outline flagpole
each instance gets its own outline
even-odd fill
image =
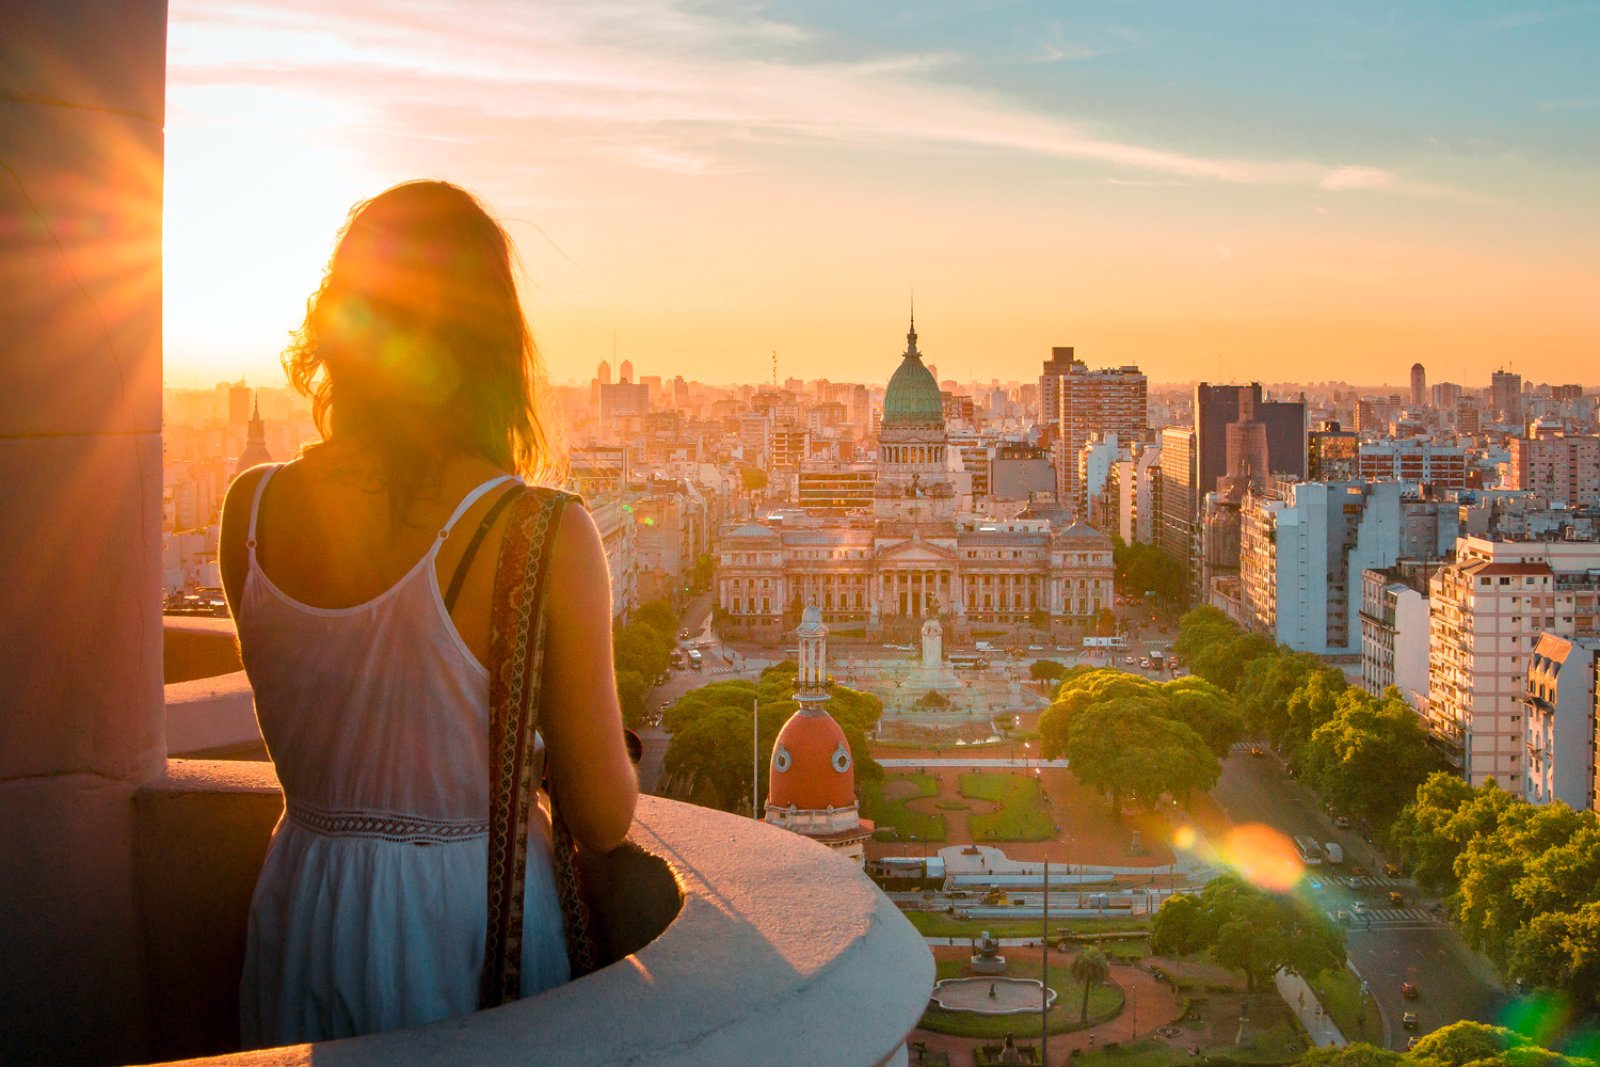
[[[758,698],[752,699],[752,814],[754,819],[760,821],[759,802],[759,736],[758,725],[759,703]]]

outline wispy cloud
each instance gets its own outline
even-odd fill
[[[1300,185],[1340,191],[1440,196],[1445,191],[1366,164],[1330,165],[1300,159],[1239,159],[1143,144],[1071,118],[1039,113],[997,93],[963,84],[949,75],[958,58],[946,52],[894,53],[853,61],[801,60],[791,53],[808,32],[742,7],[712,17],[697,6],[629,0],[538,8],[502,1],[466,8],[417,0],[398,7],[366,0],[331,11],[313,0],[192,9],[174,0],[171,73],[175,96],[196,85],[250,84],[362,102],[369,114],[368,128],[395,136],[456,136],[466,128],[541,145],[554,157],[568,150],[679,174],[705,174],[740,168],[751,144],[830,142],[881,152],[933,147],[998,151],[1098,166],[1133,181],[1139,175],[1240,184]],[[1103,41],[1077,45],[1060,34],[1045,44],[1065,59],[1135,42],[1127,31],[1107,32]],[[422,129],[424,115],[444,128]]]

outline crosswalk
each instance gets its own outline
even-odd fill
[[[1405,879],[1383,875],[1367,875],[1363,876],[1352,876],[1345,879],[1345,884],[1352,889],[1367,887],[1410,887],[1412,883]]]
[[[1343,911],[1344,921],[1352,927],[1423,923],[1436,924],[1439,920],[1425,907],[1402,907],[1398,908],[1367,908],[1360,912]],[[1340,912],[1330,911],[1329,916],[1337,921],[1340,917]]]

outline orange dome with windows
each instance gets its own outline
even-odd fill
[[[838,723],[821,708],[801,707],[782,728],[775,742],[772,756],[768,806],[814,811],[849,808],[856,806],[853,763],[847,739]]]
[[[864,863],[863,843],[873,832],[872,822],[860,819],[855,795],[853,758],[843,730],[826,710],[830,690],[826,672],[826,627],[815,603],[805,609],[797,632],[799,660],[793,696],[800,707],[780,730],[772,751],[765,821],[799,834]]]

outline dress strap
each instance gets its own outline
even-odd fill
[[[449,517],[441,529],[435,544],[435,548],[448,537],[454,525],[476,502],[495,487],[509,481],[520,480],[518,475],[499,475],[486,481],[468,492]]]
[[[253,564],[256,555],[258,514],[265,487],[273,475],[281,468],[283,464],[272,464],[261,476],[253,493],[247,530],[247,557]]]

